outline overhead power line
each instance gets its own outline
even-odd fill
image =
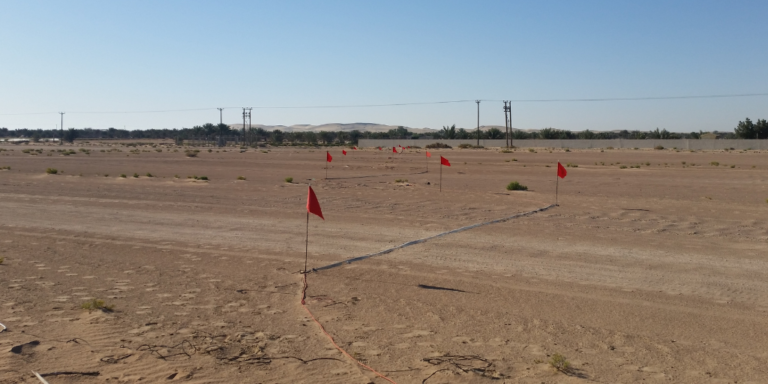
[[[768,93],[746,93],[741,94],[698,95],[674,96],[632,97],[598,98],[547,99],[519,99],[507,100],[508,102],[515,103],[558,102],[596,102],[629,101],[671,100],[733,98],[768,96]],[[381,104],[321,105],[289,106],[254,106],[253,109],[329,109],[362,108],[389,107],[448,104],[477,102],[478,99],[466,99],[464,100],[456,100],[425,102],[412,102]],[[173,109],[161,110],[117,111],[78,111],[68,112],[68,114],[136,114],[190,112],[239,108],[241,107],[205,108]],[[0,116],[29,115],[58,114],[60,112],[28,112],[24,113],[0,113]],[[495,102],[503,102],[503,100],[487,99],[480,99],[478,101]]]

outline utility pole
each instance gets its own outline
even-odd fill
[[[59,112],[61,116],[61,124],[60,145],[64,144],[63,143],[64,136],[63,127],[63,115],[66,113],[64,112]]]
[[[220,124],[223,124],[223,114],[222,112],[224,108],[217,108],[220,112]]]
[[[242,130],[243,134],[242,135],[244,142],[246,137],[246,133],[247,132],[251,132],[250,131],[251,125],[251,114],[252,108],[249,108],[243,107],[243,126]],[[246,132],[246,130],[246,124],[248,128]]]
[[[479,146],[480,134],[480,110],[479,108],[481,100],[476,100],[477,106],[477,146]]]
[[[510,146],[510,142],[511,120],[511,101],[503,101],[504,103],[505,122],[506,138],[506,147],[509,148]]]

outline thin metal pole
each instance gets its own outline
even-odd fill
[[[425,156],[426,170],[427,174],[428,172],[428,159],[429,159],[426,155],[427,150],[426,152],[425,150]]]
[[[326,171],[326,175],[325,179],[327,180],[328,163],[327,158],[326,157],[325,169]],[[328,152],[327,150],[327,154],[328,156]]]
[[[556,174],[556,204],[554,205],[558,206],[558,197],[559,179],[560,178],[559,175],[557,173],[559,173],[559,159],[558,162],[558,167]]]
[[[304,273],[308,272],[307,271],[308,251],[308,227],[309,217],[309,213],[307,210],[306,227],[305,247],[305,262]]]
[[[443,165],[442,166],[442,161],[441,159],[440,170],[440,193],[442,190],[442,171]]]

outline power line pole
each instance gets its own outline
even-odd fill
[[[251,124],[251,114],[252,108],[249,108],[243,107],[243,126],[242,130],[243,134],[242,135],[244,142],[246,137],[246,132],[249,132],[250,132]],[[249,129],[246,131],[246,125]]]
[[[222,112],[224,108],[217,108],[220,112],[220,124],[223,124],[223,116]]]
[[[480,110],[479,108],[481,100],[476,100],[477,106],[477,146],[479,146],[480,134]]]
[[[64,116],[65,112],[59,112],[61,116],[61,123],[60,130],[61,128],[60,135],[60,145],[64,144],[63,143],[64,138],[63,123],[63,114]]]
[[[506,143],[506,147],[508,148],[510,147],[511,115],[511,102],[509,101],[503,101],[504,103],[504,108],[503,106],[505,117],[505,123]]]

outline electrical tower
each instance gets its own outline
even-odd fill
[[[243,136],[243,141],[246,142],[246,137],[247,133],[250,133],[251,129],[251,114],[252,108],[248,107],[250,108],[243,107],[243,131],[242,138]],[[247,129],[246,131],[246,127],[247,125]]]

